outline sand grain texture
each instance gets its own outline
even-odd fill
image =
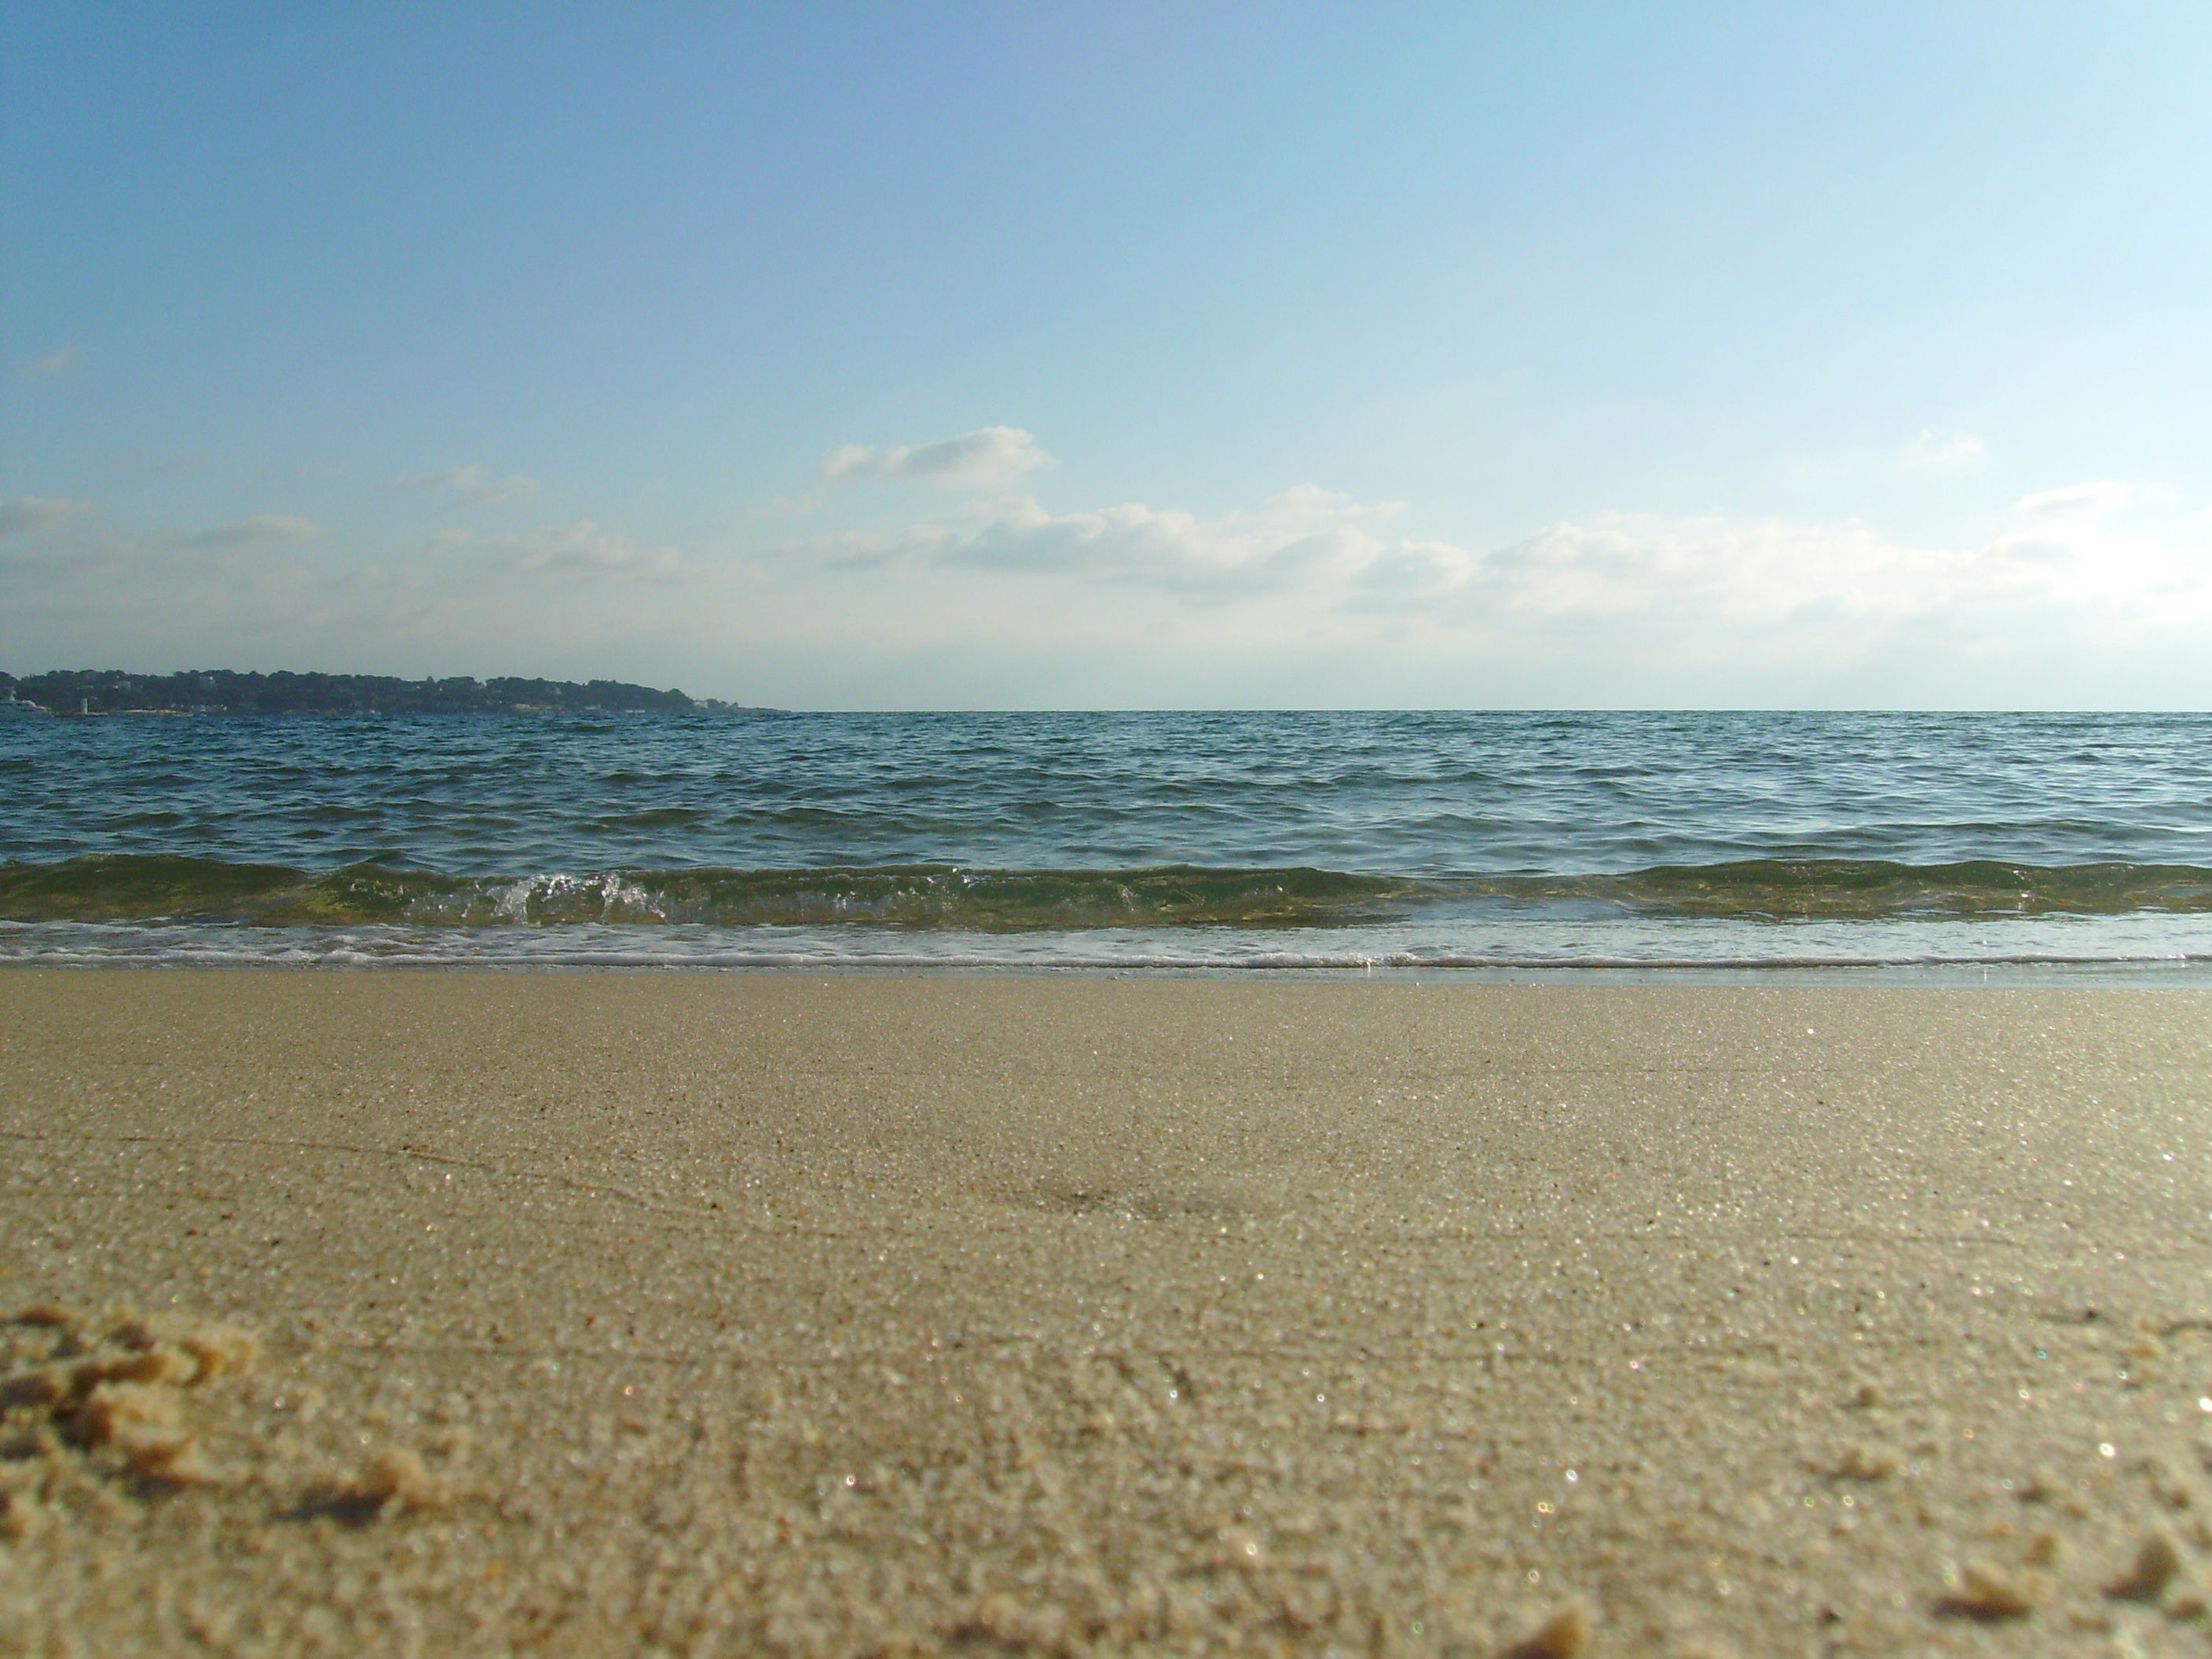
[[[2212,999],[2196,993],[1740,990],[617,975],[55,974],[0,974],[0,1652],[321,1654],[2188,1654],[2212,1651],[2203,1595],[2212,1547]]]

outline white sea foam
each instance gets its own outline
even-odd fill
[[[1460,974],[1540,975],[1661,972],[1759,974],[1789,971],[1957,975],[2065,969],[2071,975],[2197,982],[2212,979],[2212,926],[2203,916],[2135,914],[2119,917],[2060,916],[1803,922],[1592,918],[1453,927],[1398,924],[1335,928],[1091,928],[1004,933],[885,928],[858,924],[726,927],[569,923],[457,927],[386,925],[325,928],[181,923],[0,923],[0,963],[29,966],[247,966],[383,969],[468,966],[501,968],[617,967],[672,969]]]

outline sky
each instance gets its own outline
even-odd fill
[[[13,4],[0,9],[0,669],[221,667],[628,679],[750,703],[818,708],[1397,707],[2212,708],[2212,7],[2172,4]]]

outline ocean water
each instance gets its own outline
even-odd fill
[[[1072,714],[777,714],[358,720],[129,717],[0,721],[0,961],[51,963],[592,964],[1508,974],[1929,970],[2195,977],[2212,968],[2212,715],[1396,712]]]

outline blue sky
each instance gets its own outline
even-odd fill
[[[2212,705],[2212,11],[2199,5],[933,6],[110,6],[20,1],[1,17],[0,667],[222,665],[627,678],[788,707]]]

